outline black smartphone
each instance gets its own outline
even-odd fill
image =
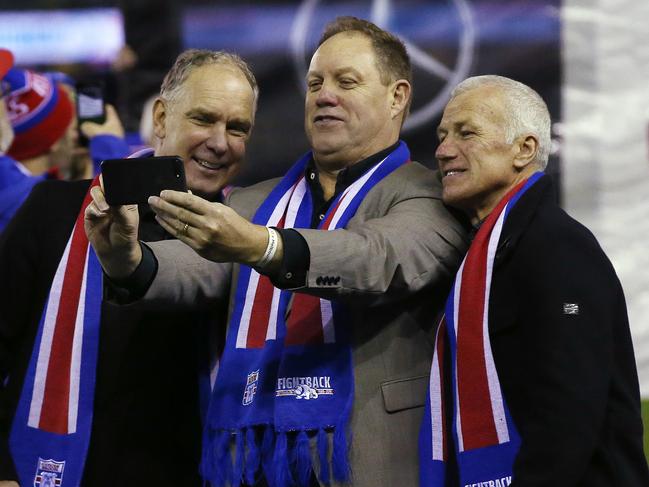
[[[183,161],[179,156],[165,156],[161,157],[130,158],[122,159],[111,159],[103,161],[101,165],[106,202],[110,205],[141,204],[146,203],[149,196],[158,195],[164,189],[187,192]]]
[[[98,81],[90,81],[86,82],[80,82],[76,84],[76,92],[77,94],[76,107],[78,128],[84,122],[89,121],[101,124],[105,122],[106,118],[104,94],[104,87],[102,82]],[[79,141],[82,146],[88,146],[88,139],[79,131]]]

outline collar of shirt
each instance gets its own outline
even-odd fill
[[[313,204],[313,210],[311,222],[311,227],[316,228],[329,208],[333,200],[342,192],[362,176],[368,170],[373,166],[377,164],[397,148],[399,141],[395,144],[360,161],[340,171],[337,176],[335,191],[333,197],[328,200],[324,200],[324,192],[319,182],[318,171],[313,158],[308,162],[305,172],[305,176],[311,192]]]

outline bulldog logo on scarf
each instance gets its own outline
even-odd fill
[[[306,294],[297,294],[274,287],[270,279],[249,266],[241,266],[225,345],[209,408],[201,468],[203,477],[215,487],[256,483],[261,469],[268,483],[276,487],[310,486],[314,458],[319,466],[318,476],[323,484],[329,485],[332,477],[342,484],[350,479],[348,452],[348,424],[353,402],[353,362],[347,320],[348,313],[343,304]],[[294,165],[261,205],[253,218],[253,223],[278,228],[310,228],[314,204],[305,177],[305,169],[312,156],[309,152]],[[409,151],[402,141],[397,148],[336,197],[317,229],[324,231],[344,229],[374,185],[409,161]],[[258,382],[252,386],[248,371],[252,368],[259,370]],[[234,384],[249,384],[241,405],[240,387]],[[317,451],[311,451],[309,435],[317,437]],[[334,437],[330,447],[329,436]]]
[[[304,400],[316,399],[321,395],[334,395],[334,390],[331,386],[331,376],[316,376],[312,377],[280,377],[277,382],[276,397],[293,396],[297,399],[306,399]]]
[[[65,461],[60,462],[50,459],[46,460],[39,458],[35,477],[34,478],[34,487],[59,487],[62,483],[63,473],[65,466]]]

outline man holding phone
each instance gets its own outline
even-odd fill
[[[40,471],[65,475],[71,486],[83,481],[84,486],[201,485],[198,473],[201,431],[198,370],[206,361],[197,342],[206,342],[201,323],[211,322],[213,313],[123,309],[101,300],[101,274],[98,291],[92,291],[97,276],[90,257],[79,265],[68,258],[80,244],[78,232],[73,232],[91,182],[82,181],[73,183],[51,182],[37,186],[0,241],[0,389],[0,479],[20,481],[21,485],[31,485]],[[221,190],[234,178],[244,160],[246,144],[253,126],[258,91],[256,81],[247,65],[237,56],[222,52],[191,50],[181,54],[165,78],[153,109],[155,147],[143,155],[182,157],[189,190],[212,201],[221,201]],[[60,308],[71,308],[54,294],[58,273],[73,282],[72,274],[88,276],[76,297],[84,303],[83,350],[92,350],[93,319],[100,324],[95,376],[88,380],[86,373],[94,369],[90,352],[80,359],[78,382],[71,374],[55,376],[53,386],[78,383],[77,421],[70,421],[67,411],[43,406],[34,434],[45,440],[42,444],[29,437],[31,405],[26,398],[34,397],[43,346],[60,347],[56,332],[49,346],[40,339],[46,326],[49,303],[59,299]],[[158,225],[152,212],[143,208],[138,230],[145,239],[154,241],[173,238]],[[47,445],[49,433],[58,429],[66,430],[56,436],[69,442],[65,448]],[[49,376],[45,375],[43,404],[47,404]],[[34,442],[45,451],[28,451]],[[43,414],[65,417],[59,423]],[[54,326],[66,327],[57,315]],[[66,456],[65,451],[82,453]],[[64,251],[69,240],[71,252]],[[77,255],[88,256],[83,249]],[[66,434],[76,427],[76,434]]]
[[[283,177],[231,192],[227,206],[207,202],[197,196],[169,190],[149,200],[161,224],[189,246],[174,242],[152,243],[156,258],[134,238],[132,214],[126,207],[108,207],[99,188],[92,188],[93,201],[86,210],[86,232],[108,275],[125,280],[128,290],[149,290],[144,298],[197,307],[212,298],[218,303],[230,293],[228,332],[211,401],[204,441],[204,477],[214,485],[252,484],[262,475],[276,487],[349,484],[359,487],[416,486],[418,475],[417,445],[432,356],[431,327],[466,246],[465,231],[442,204],[440,180],[433,172],[410,160],[408,147],[398,138],[411,100],[411,68],[404,44],[395,36],[362,19],[342,17],[328,25],[311,60],[306,80],[305,130],[313,151],[300,158]]]

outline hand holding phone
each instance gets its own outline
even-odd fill
[[[111,135],[123,139],[125,136],[125,132],[115,108],[110,104],[106,104],[105,109],[106,119],[101,125],[93,122],[87,121],[79,125],[80,132],[89,139],[91,139],[99,135]]]
[[[179,156],[164,156],[160,157],[113,159],[103,161],[101,165],[104,189],[106,201],[110,206],[133,204],[141,204],[146,203],[149,196],[158,195],[163,189],[187,192],[183,161]]]

